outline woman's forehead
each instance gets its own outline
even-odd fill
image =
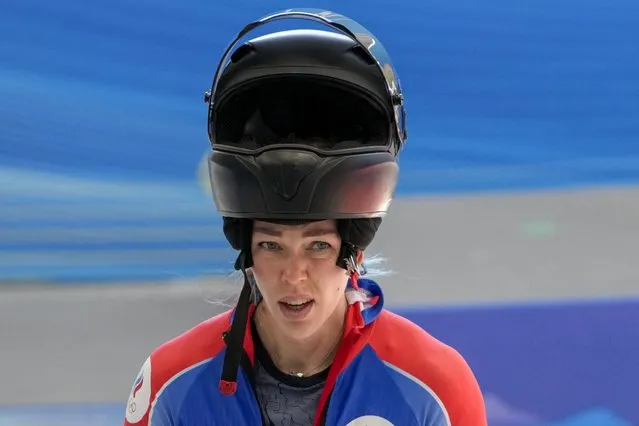
[[[274,235],[280,235],[284,233],[289,233],[312,234],[316,235],[322,233],[322,234],[337,233],[337,224],[335,220],[324,220],[312,221],[301,223],[292,223],[292,224],[255,220],[253,227],[254,232],[264,233]]]

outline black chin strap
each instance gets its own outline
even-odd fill
[[[252,288],[247,274],[245,265],[246,259],[246,251],[242,250],[235,264],[236,268],[242,271],[244,278],[244,283],[236,306],[230,330],[224,333],[224,337],[227,347],[225,353],[221,379],[219,385],[220,392],[225,395],[232,395],[236,392],[237,386],[237,377],[239,368],[244,352],[243,344],[247,326],[251,299]]]

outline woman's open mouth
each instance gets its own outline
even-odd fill
[[[290,319],[294,319],[298,320],[304,318],[311,310],[314,303],[314,299],[302,299],[298,300],[292,300],[278,303],[282,312],[286,318]]]

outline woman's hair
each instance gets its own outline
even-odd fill
[[[362,265],[366,272],[365,277],[374,279],[381,277],[389,276],[394,274],[393,270],[384,268],[384,264],[386,263],[387,259],[380,254],[376,254],[369,257],[365,257]]]
[[[200,281],[200,290],[202,299],[207,303],[228,309],[233,308],[239,296],[244,280],[243,275],[241,271],[234,271],[224,277],[204,282]],[[389,276],[395,273],[393,270],[384,268],[386,259],[379,254],[375,254],[369,257],[365,257],[362,265],[363,277],[374,279]],[[256,280],[250,267],[246,272],[252,287],[252,301],[256,302],[260,300],[261,296],[258,289]]]

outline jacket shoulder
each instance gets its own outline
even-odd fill
[[[151,407],[155,410],[162,410],[162,407],[156,406],[156,402],[164,390],[173,380],[189,370],[215,357],[222,352],[225,346],[222,334],[230,327],[231,310],[230,310],[204,321],[185,332],[167,341],[153,350],[145,361],[132,386],[127,403],[125,425],[145,426],[149,424],[149,419]],[[162,422],[160,419],[159,424],[171,424],[168,420]],[[163,413],[159,412],[158,416],[163,418]],[[154,425],[156,420],[154,414]]]
[[[466,426],[464,425],[483,426],[487,424],[484,401],[476,377],[464,357],[455,349],[439,340],[411,321],[384,309],[375,322],[374,328],[370,341],[371,346],[386,366],[398,373],[402,378],[417,384],[435,399],[447,420],[444,424]]]
[[[153,377],[159,383],[163,384],[172,377],[184,370],[219,354],[225,346],[223,334],[230,326],[231,310],[208,319],[161,345],[152,352],[150,357],[155,369]]]

